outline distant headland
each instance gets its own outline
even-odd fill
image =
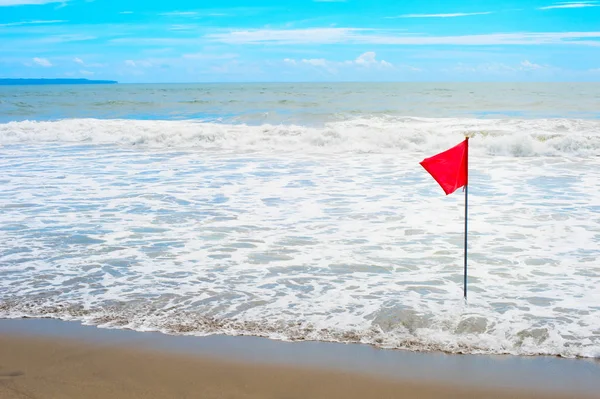
[[[107,80],[72,79],[35,79],[22,78],[18,79],[0,79],[0,85],[74,85],[97,84],[117,84],[117,81]]]

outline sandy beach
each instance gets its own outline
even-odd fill
[[[560,378],[582,363],[565,359],[555,359],[548,363],[543,359],[522,378],[530,385],[502,383],[502,378],[511,377],[493,368],[502,364],[502,360],[487,360],[487,370],[498,375],[497,384],[476,384],[477,374],[469,373],[467,365],[476,363],[487,357],[451,355],[448,359],[463,359],[464,379],[449,383],[435,366],[446,361],[432,354],[421,354],[431,365],[431,375],[418,377],[399,367],[396,375],[380,372],[387,356],[402,358],[405,353],[406,367],[417,369],[428,366],[404,351],[384,351],[357,345],[321,344],[321,352],[340,358],[349,354],[365,365],[363,371],[340,368],[322,356],[320,366],[303,362],[300,354],[296,360],[291,351],[310,351],[310,343],[285,343],[248,337],[226,337],[232,345],[224,345],[208,337],[177,337],[160,334],[107,330],[52,320],[0,320],[0,398],[23,398],[351,398],[575,398],[593,398],[593,392],[581,392]],[[549,377],[545,388],[533,370],[544,373],[552,368],[562,388],[549,390],[553,381]],[[259,358],[248,357],[252,348],[236,349],[236,342],[245,345],[256,342],[255,351],[270,351]],[[288,360],[276,360],[277,352]],[[311,359],[319,363],[319,356],[311,355]],[[577,374],[586,374],[586,369],[580,369]],[[591,364],[590,374],[598,365]],[[364,356],[372,350],[373,357]],[[201,349],[206,343],[211,349]],[[263,341],[269,346],[261,346]]]
[[[265,398],[460,398],[468,397],[491,398],[565,398],[573,396],[540,394],[524,391],[499,391],[468,389],[464,387],[393,381],[349,372],[336,372],[285,366],[234,363],[205,358],[129,349],[117,346],[110,347],[55,339],[29,338],[2,336],[0,340],[1,367],[0,374],[0,396],[7,399],[18,398]]]

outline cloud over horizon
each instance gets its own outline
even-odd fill
[[[306,44],[310,43],[319,44],[349,43],[356,44],[418,45],[464,45],[469,46],[492,45],[534,45],[555,44],[600,46],[600,41],[586,39],[600,39],[600,31],[590,32],[549,32],[527,33],[504,33],[452,36],[424,36],[391,31],[363,28],[308,28],[306,29],[261,29],[240,31],[236,30],[224,33],[216,33],[205,35],[210,40],[230,44],[271,44],[275,45]]]
[[[336,73],[339,68],[350,67],[355,67],[385,69],[394,68],[391,63],[384,60],[376,60],[376,52],[369,51],[359,55],[359,56],[352,60],[338,61],[333,61],[322,58],[314,59],[304,59],[298,60],[291,58],[286,58],[282,61],[286,64],[295,66],[300,65],[310,65],[308,66],[323,68],[332,73]]]
[[[424,14],[407,14],[401,15],[394,17],[385,17],[390,19],[397,18],[450,18],[461,17],[481,15],[488,15],[494,12],[472,12],[470,13],[456,13]]]
[[[596,1],[577,1],[575,2],[560,2],[553,5],[538,8],[541,10],[560,9],[578,8],[595,7],[599,6]]]
[[[33,59],[34,63],[43,67],[51,67],[52,65],[52,64],[48,59],[44,58],[42,58],[34,57]]]
[[[250,5],[173,0],[167,4],[133,0],[121,5],[94,0],[0,0],[0,39],[2,43],[0,75],[17,78],[24,73],[23,64],[31,67],[28,72],[60,77],[90,75],[103,79],[118,78],[122,81],[227,81],[339,79],[348,80],[455,80],[468,79],[539,80],[600,79],[594,71],[600,68],[600,0],[538,0],[534,5],[522,4],[517,9],[511,0],[499,0],[489,7],[452,0],[436,4],[379,0],[377,6],[359,1],[291,0],[283,5],[274,4],[271,0],[256,0]]]
[[[55,3],[66,3],[70,0],[0,0],[0,7],[5,6],[10,6],[31,5],[41,5]]]

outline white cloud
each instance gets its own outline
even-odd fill
[[[97,63],[89,63],[82,60],[81,58],[75,57],[72,61],[78,64],[87,68],[101,68],[106,66],[105,64]]]
[[[303,59],[302,62],[303,63],[313,66],[320,67],[328,67],[330,64],[330,62],[322,58],[320,59]]]
[[[176,25],[171,25],[168,29],[171,31],[182,31],[198,29],[198,27],[197,25],[189,24],[188,25],[182,24],[174,24]]]
[[[34,20],[32,21],[24,21],[1,24],[0,23],[0,27],[20,26],[25,25],[52,24],[68,22],[69,21],[63,20]]]
[[[345,28],[310,28],[306,29],[289,29],[285,30],[267,29],[263,29],[239,31],[234,31],[226,33],[218,33],[205,35],[208,39],[232,44],[259,44],[269,42],[273,43],[288,44],[317,43],[321,44],[328,43],[338,43],[343,42],[359,31],[359,29]]]
[[[93,40],[97,38],[96,36],[93,36],[81,34],[65,34],[61,35],[57,35],[45,37],[40,39],[40,42],[45,43],[60,43],[71,42],[82,41]]]
[[[185,54],[181,57],[186,59],[207,60],[219,60],[234,59],[240,56],[234,53],[213,54],[209,53],[188,53],[190,54]]]
[[[357,57],[355,61],[355,62],[360,65],[368,65],[374,62],[377,62],[375,61],[376,53],[374,52],[366,52]]]
[[[372,68],[393,68],[392,64],[384,60],[376,60],[376,52],[365,52],[353,60],[339,61],[332,61],[322,58],[308,59],[304,59],[297,61],[294,59],[286,58],[282,61],[288,65],[294,66],[303,65],[307,65],[312,67],[321,68],[333,73],[337,72],[338,69],[351,67]]]
[[[90,76],[95,74],[94,73],[94,72],[89,71],[85,70],[81,70],[78,72],[82,75]]]
[[[384,60],[380,61],[376,60],[376,52],[365,52],[355,59],[354,62],[357,65],[368,67],[375,66],[380,66],[386,68],[392,67],[392,64]]]
[[[133,14],[133,12],[131,11],[121,11],[123,12],[119,12],[119,14],[127,15],[128,14]]]
[[[395,45],[503,45],[536,45],[559,44],[600,46],[600,41],[591,39],[600,39],[600,32],[550,32],[528,33],[502,33],[475,35],[453,36],[422,36],[401,34],[397,31],[386,31],[371,29],[345,28],[310,28],[306,29],[289,29],[285,30],[268,29],[246,30],[209,34],[204,37],[210,40],[230,44],[272,44],[277,45],[300,44],[332,44],[337,43]]]
[[[139,38],[127,37],[123,38],[110,39],[109,42],[115,44],[120,44],[129,45],[131,44],[139,46],[144,45],[175,46],[184,45],[191,45],[199,43],[197,38]]]
[[[65,3],[70,0],[0,0],[0,7],[5,6],[29,5],[40,5],[52,3]]]
[[[544,68],[544,66],[530,62],[529,60],[523,60],[520,65],[522,70],[535,70]]]
[[[171,12],[167,12],[158,14],[158,15],[163,16],[194,16],[198,14],[197,12],[191,11],[173,11]]]
[[[127,60],[123,62],[125,63],[125,65],[132,67],[140,67],[145,68],[152,67],[153,65],[150,61],[144,60],[136,60],[138,61],[131,60]]]
[[[477,64],[476,65],[460,63],[456,64],[451,70],[455,72],[463,73],[468,74],[476,73],[491,74],[503,74],[512,73],[518,70],[519,68],[497,62],[491,62],[487,63]],[[443,72],[448,71],[446,70],[442,70]]]
[[[312,0],[315,2],[325,2],[329,3],[338,2],[346,2],[346,0]]]
[[[548,65],[542,65],[533,63],[528,60],[524,60],[518,64],[506,64],[499,62],[492,62],[477,64],[469,64],[459,63],[449,69],[443,69],[442,72],[458,72],[462,74],[478,74],[502,76],[513,76],[528,72],[536,71],[541,76],[546,76],[553,73],[560,72],[560,68]]]
[[[492,12],[474,12],[472,13],[451,13],[429,14],[406,14],[395,17],[386,17],[389,18],[449,18],[460,17],[480,15],[485,15],[492,14]]]
[[[580,8],[591,7],[595,7],[600,6],[595,2],[597,1],[578,1],[576,2],[563,2],[555,3],[554,5],[538,8],[541,10],[557,9]]]
[[[33,58],[34,63],[35,63],[38,65],[45,67],[51,67],[52,65],[52,63],[47,59],[43,58],[39,58],[35,57],[36,58]]]

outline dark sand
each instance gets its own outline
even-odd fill
[[[379,350],[365,346],[313,343],[285,343],[250,337],[176,337],[159,334],[97,329],[72,323],[49,320],[0,320],[0,398],[283,398],[509,398],[587,398],[600,397],[600,390],[596,390],[599,365],[590,361],[548,358],[530,358],[529,366],[524,366],[519,357],[454,356]],[[469,365],[499,374],[497,379],[478,381],[478,373],[469,373]],[[523,375],[523,370],[530,370],[532,376],[522,375],[518,382],[511,385],[506,365]],[[443,375],[439,363],[444,367],[452,363],[460,368]],[[399,370],[385,372],[395,361]],[[352,358],[364,366],[361,370],[351,363]],[[450,380],[457,373],[464,378]],[[342,358],[338,365],[332,358]]]

